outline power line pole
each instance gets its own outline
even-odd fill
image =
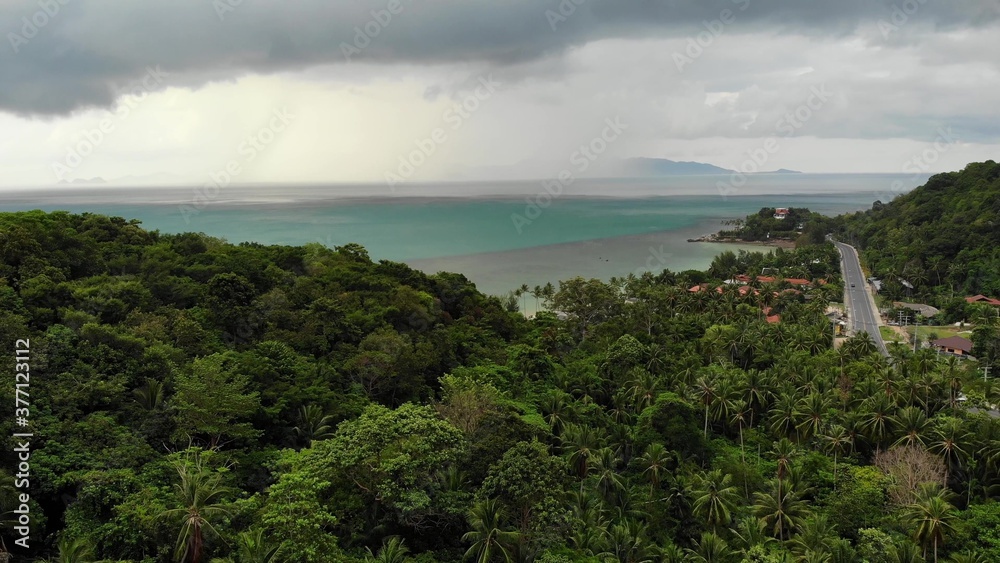
[[[981,368],[979,368],[984,374],[984,384],[987,380],[987,379],[991,366],[985,366]]]

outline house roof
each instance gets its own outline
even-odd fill
[[[957,349],[966,353],[970,353],[972,349],[973,345],[972,341],[962,337],[955,336],[936,340],[931,343],[933,347]]]
[[[809,280],[798,278],[785,278],[787,282],[793,285],[811,285],[811,282]]]
[[[940,312],[938,309],[929,305],[923,304],[900,302],[893,302],[893,306],[909,309],[917,312],[927,317],[934,316]]]
[[[975,296],[964,298],[969,303],[983,303],[992,305],[996,306],[1000,306],[1000,300],[990,298],[980,294]]]
[[[772,315],[774,316],[770,316],[766,317],[766,319],[767,323],[771,324],[775,324],[780,322],[780,315]]]
[[[710,288],[706,285],[696,285],[687,290],[692,293],[696,293],[704,291]],[[715,287],[715,291],[720,294],[723,293],[723,289],[720,287]]]

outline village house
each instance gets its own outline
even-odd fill
[[[985,296],[980,294],[975,296],[965,298],[966,302],[972,304],[977,303],[990,305],[995,306],[1000,306],[1000,300],[991,298]]]
[[[972,340],[961,337],[956,336],[935,340],[931,342],[931,346],[940,353],[944,353],[962,357],[970,356],[973,346]]]

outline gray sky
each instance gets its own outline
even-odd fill
[[[294,2],[255,0],[32,0],[0,3],[0,186],[29,186],[97,176],[123,182],[201,181],[224,171],[238,181],[384,182],[388,174],[405,181],[481,178],[544,177],[578,159],[581,145],[592,147],[590,173],[614,173],[617,159],[640,156],[702,161],[737,170],[757,158],[760,169],[792,168],[810,172],[908,172],[958,169],[970,161],[1000,158],[1000,0],[505,0],[298,0]]]

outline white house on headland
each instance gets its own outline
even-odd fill
[[[788,216],[789,212],[789,208],[776,208],[774,216],[773,215],[774,219],[783,220]]]

